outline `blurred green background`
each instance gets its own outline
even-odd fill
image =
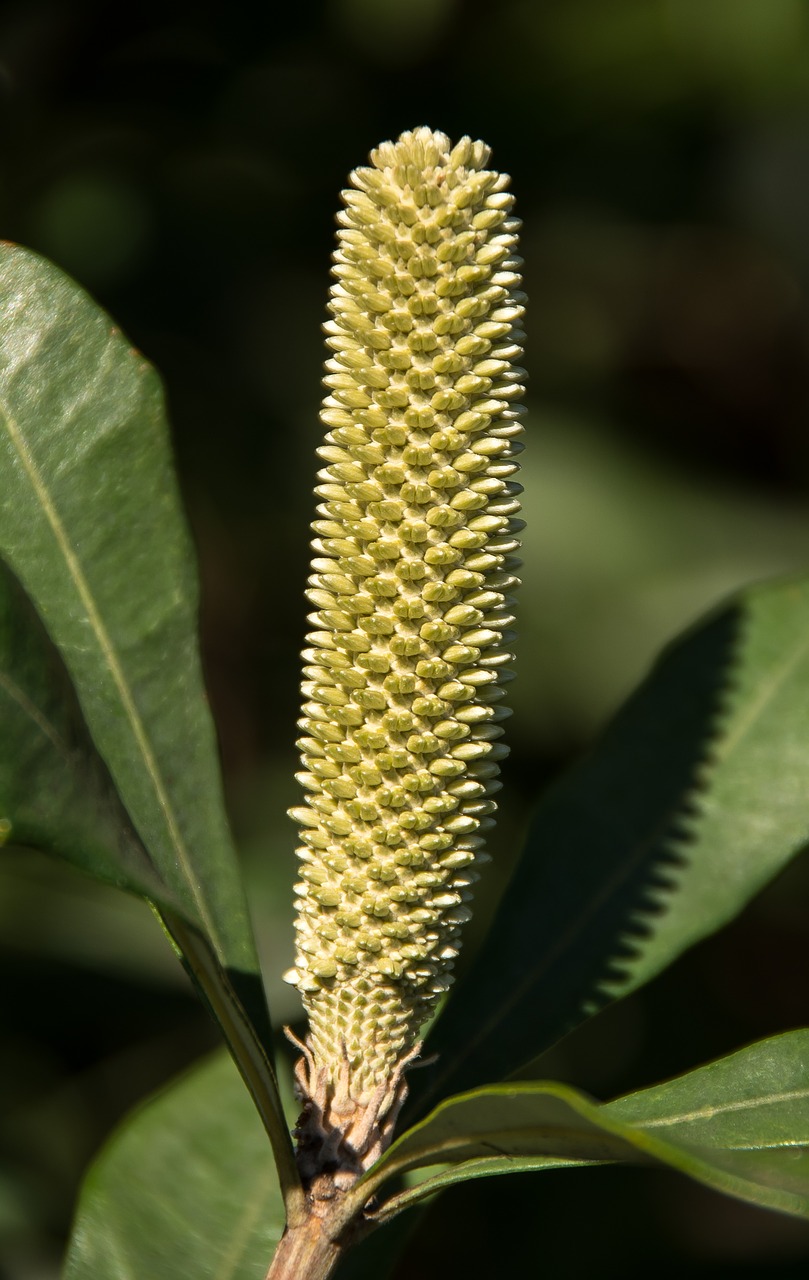
[[[478,895],[478,937],[504,883],[531,805],[544,783],[586,746],[665,642],[739,584],[806,568],[809,552],[809,5],[801,0],[359,0],[269,5],[158,2],[116,7],[96,1],[4,0],[0,5],[0,234],[46,253],[90,290],[166,378],[180,478],[202,566],[204,656],[234,819],[277,1020],[297,1018],[295,1000],[277,977],[290,961],[294,833],[283,811],[294,800],[297,655],[306,625],[303,600],[329,265],[338,190],[374,144],[418,124],[486,138],[517,192],[530,304],[526,534],[519,672],[495,862]],[[3,1027],[0,1051],[0,1277],[54,1280],[81,1170],[128,1106],[217,1041],[147,910],[38,857],[4,851],[0,865],[0,963]],[[735,1203],[663,1174],[596,1170],[483,1182],[448,1194],[424,1221],[401,1260],[396,1279],[490,1275],[497,1266],[553,1277],[806,1275],[809,1228]],[[695,950],[645,992],[607,1012],[549,1056],[543,1067],[604,1097],[675,1073],[758,1037],[807,1022],[807,867],[799,862],[730,930]]]

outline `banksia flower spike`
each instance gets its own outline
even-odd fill
[[[297,1081],[305,1106],[298,1132],[302,1173],[310,1181],[326,1167],[349,1183],[386,1145],[405,1092],[403,1070],[417,1053],[419,1029],[448,985],[494,805],[504,710],[499,704],[508,665],[519,487],[513,479],[518,451],[522,298],[508,178],[488,168],[489,148],[466,137],[453,147],[446,136],[422,127],[378,148],[343,193],[327,330],[331,352],[321,417],[326,429],[308,596],[315,608],[304,654],[302,773],[307,802],[291,812],[302,828],[296,967],[286,976],[301,992],[311,1025]]]

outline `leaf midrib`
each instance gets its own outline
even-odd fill
[[[713,1106],[707,1106],[694,1111],[648,1120],[626,1120],[625,1123],[637,1125],[646,1129],[650,1128],[672,1126],[702,1120],[709,1120],[720,1115],[774,1105],[786,1102],[809,1099],[809,1085],[808,1087],[783,1092],[779,1094],[769,1094]]]
[[[221,943],[214,922],[210,916],[191,869],[190,857],[181,834],[150,742],[136,705],[119,657],[98,609],[78,557],[72,547],[58,512],[19,426],[9,411],[3,410],[2,416],[10,441],[28,477],[36,499],[41,507],[83,606],[97,643],[115,686],[133,737],[149,777],[174,850],[183,875],[189,888],[201,921],[217,949],[221,950]]]

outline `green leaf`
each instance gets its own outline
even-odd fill
[[[693,797],[694,817],[683,822],[684,831],[675,848],[683,869],[674,875],[674,892],[665,897],[665,907],[627,959],[622,977],[606,984],[606,992],[613,997],[636,989],[666,967],[676,955],[728,922],[809,842],[809,680],[809,578],[754,587],[743,594],[738,647],[718,728],[699,789]]]
[[[4,730],[0,755],[0,814],[7,841],[61,856],[119,887],[137,889],[142,895],[182,909],[141,845],[106,769],[93,744],[66,671],[35,610],[8,568],[0,561],[0,721]]]
[[[651,978],[687,948],[725,923],[808,842],[809,828],[809,581],[753,588],[672,647],[608,729],[599,745],[543,799],[530,831],[527,845],[491,930],[464,984],[450,1001],[427,1044],[439,1059],[419,1103],[420,1109],[447,1092],[494,1080],[516,1071],[610,999],[630,992]]]
[[[188,921],[201,927],[225,965],[254,971],[254,948],[224,812],[213,729],[204,696],[197,647],[197,588],[192,551],[182,515],[172,469],[162,392],[157,376],[93,302],[55,267],[25,250],[3,244],[0,253],[0,469],[3,499],[0,509],[0,550],[34,603],[72,678],[89,728],[142,841]]]
[[[809,1145],[809,1029],[799,1029],[768,1038],[669,1081],[626,1095],[606,1105],[605,1112],[623,1123],[639,1125],[696,1146],[743,1151],[772,1149],[797,1151]]]
[[[66,1280],[130,1280],[134,1276],[158,1280],[173,1280],[184,1275],[199,1280],[253,1280],[264,1275],[284,1226],[283,1205],[270,1151],[262,1127],[230,1059],[222,1053],[197,1067],[127,1118],[90,1169],[82,1189],[64,1274]]]
[[[69,693],[63,715],[53,707],[62,679],[34,621],[11,589],[6,659],[19,665],[30,632],[33,657],[20,686],[9,671],[4,701],[15,700],[15,737],[4,737],[2,817],[17,835],[72,860],[88,872],[150,897],[214,1016],[220,1024],[271,1134],[288,1194],[300,1197],[300,1186],[271,1064],[269,1023],[241,878],[225,815],[215,738],[202,682],[197,641],[198,593],[193,555],[173,475],[162,391],[155,373],[87,296],[51,264],[16,246],[0,245],[0,553],[30,598],[76,690],[80,717]],[[53,751],[42,747],[42,725],[61,714],[81,740],[52,796],[48,794],[60,767]],[[84,778],[89,783],[78,840],[73,826],[61,823],[66,797]],[[107,769],[119,797],[87,840],[95,798],[111,790],[97,781]],[[24,742],[41,757],[42,773],[16,774],[13,756]],[[88,734],[106,766],[102,772],[88,749]]]
[[[766,1040],[676,1079],[601,1106],[566,1085],[549,1083],[498,1085],[450,1098],[397,1140],[351,1195],[374,1195],[389,1178],[436,1164],[445,1166],[436,1175],[395,1196],[376,1213],[380,1222],[452,1183],[478,1177],[608,1161],[668,1165],[706,1185],[754,1204],[809,1218],[809,1030],[799,1030]]]

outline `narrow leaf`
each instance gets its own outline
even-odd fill
[[[809,1145],[809,1029],[800,1029],[769,1038],[667,1082],[625,1096],[606,1105],[605,1110],[612,1118],[697,1146],[742,1151],[790,1149],[797,1153]]]
[[[184,1275],[199,1280],[255,1280],[264,1275],[284,1225],[283,1203],[263,1129],[230,1059],[222,1053],[194,1069],[124,1121],[89,1171],[81,1195],[64,1274],[66,1280],[141,1280],[173,1280]]]
[[[717,1190],[758,1205],[809,1218],[809,1030],[800,1030],[767,1040],[676,1079],[601,1106],[566,1085],[551,1083],[496,1085],[448,1099],[398,1140],[366,1176],[356,1194],[375,1194],[389,1178],[436,1164],[445,1166],[437,1174],[393,1198],[378,1211],[382,1221],[436,1191],[469,1178],[605,1161],[668,1165]]]
[[[181,911],[184,904],[165,882],[136,835],[106,769],[93,744],[64,665],[31,604],[6,565],[0,563],[0,721],[3,735],[0,753],[0,816],[6,841],[62,856],[95,876]]]
[[[805,714],[809,699],[809,578],[754,587],[744,594],[737,650],[719,724],[706,767],[692,798],[694,817],[686,816],[673,851],[682,869],[673,875],[673,892],[664,896],[663,909],[629,954],[620,977],[604,986],[613,998],[638,988],[668,965],[681,952],[729,921],[809,842],[809,719]]]
[[[522,857],[493,926],[462,988],[453,996],[427,1045],[439,1059],[419,1103],[420,1113],[439,1095],[515,1072],[610,999],[641,986],[688,947],[729,921],[808,841],[809,822],[809,580],[752,589],[672,647],[609,728],[598,746],[541,802]]]
[[[213,1014],[217,1017],[272,1138],[287,1194],[299,1200],[300,1186],[271,1063],[269,1023],[242,883],[225,815],[214,732],[203,689],[197,642],[197,588],[194,560],[173,476],[162,392],[156,375],[90,299],[51,264],[18,247],[1,245],[0,258],[0,554],[24,588],[56,649],[79,700],[67,691],[63,711],[56,709],[64,674],[12,585],[7,602],[5,695],[17,736],[4,736],[0,817],[19,839],[68,857],[83,869],[151,899]],[[74,818],[62,825],[67,799],[87,779],[88,795]],[[30,773],[20,771],[13,755],[24,740],[35,753]],[[66,727],[77,736],[77,750],[64,757]],[[107,771],[120,798],[99,814],[110,794]],[[24,657],[29,634],[33,650],[29,664]],[[90,737],[104,765],[92,760]]]
[[[69,672],[90,731],[135,826],[173,897],[183,902],[186,919],[201,926],[226,966],[255,971],[255,954],[223,807],[215,742],[202,684],[197,647],[197,591],[193,557],[173,478],[161,387],[155,374],[89,298],[51,264],[20,248],[0,246],[0,492],[0,550],[34,603]]]

